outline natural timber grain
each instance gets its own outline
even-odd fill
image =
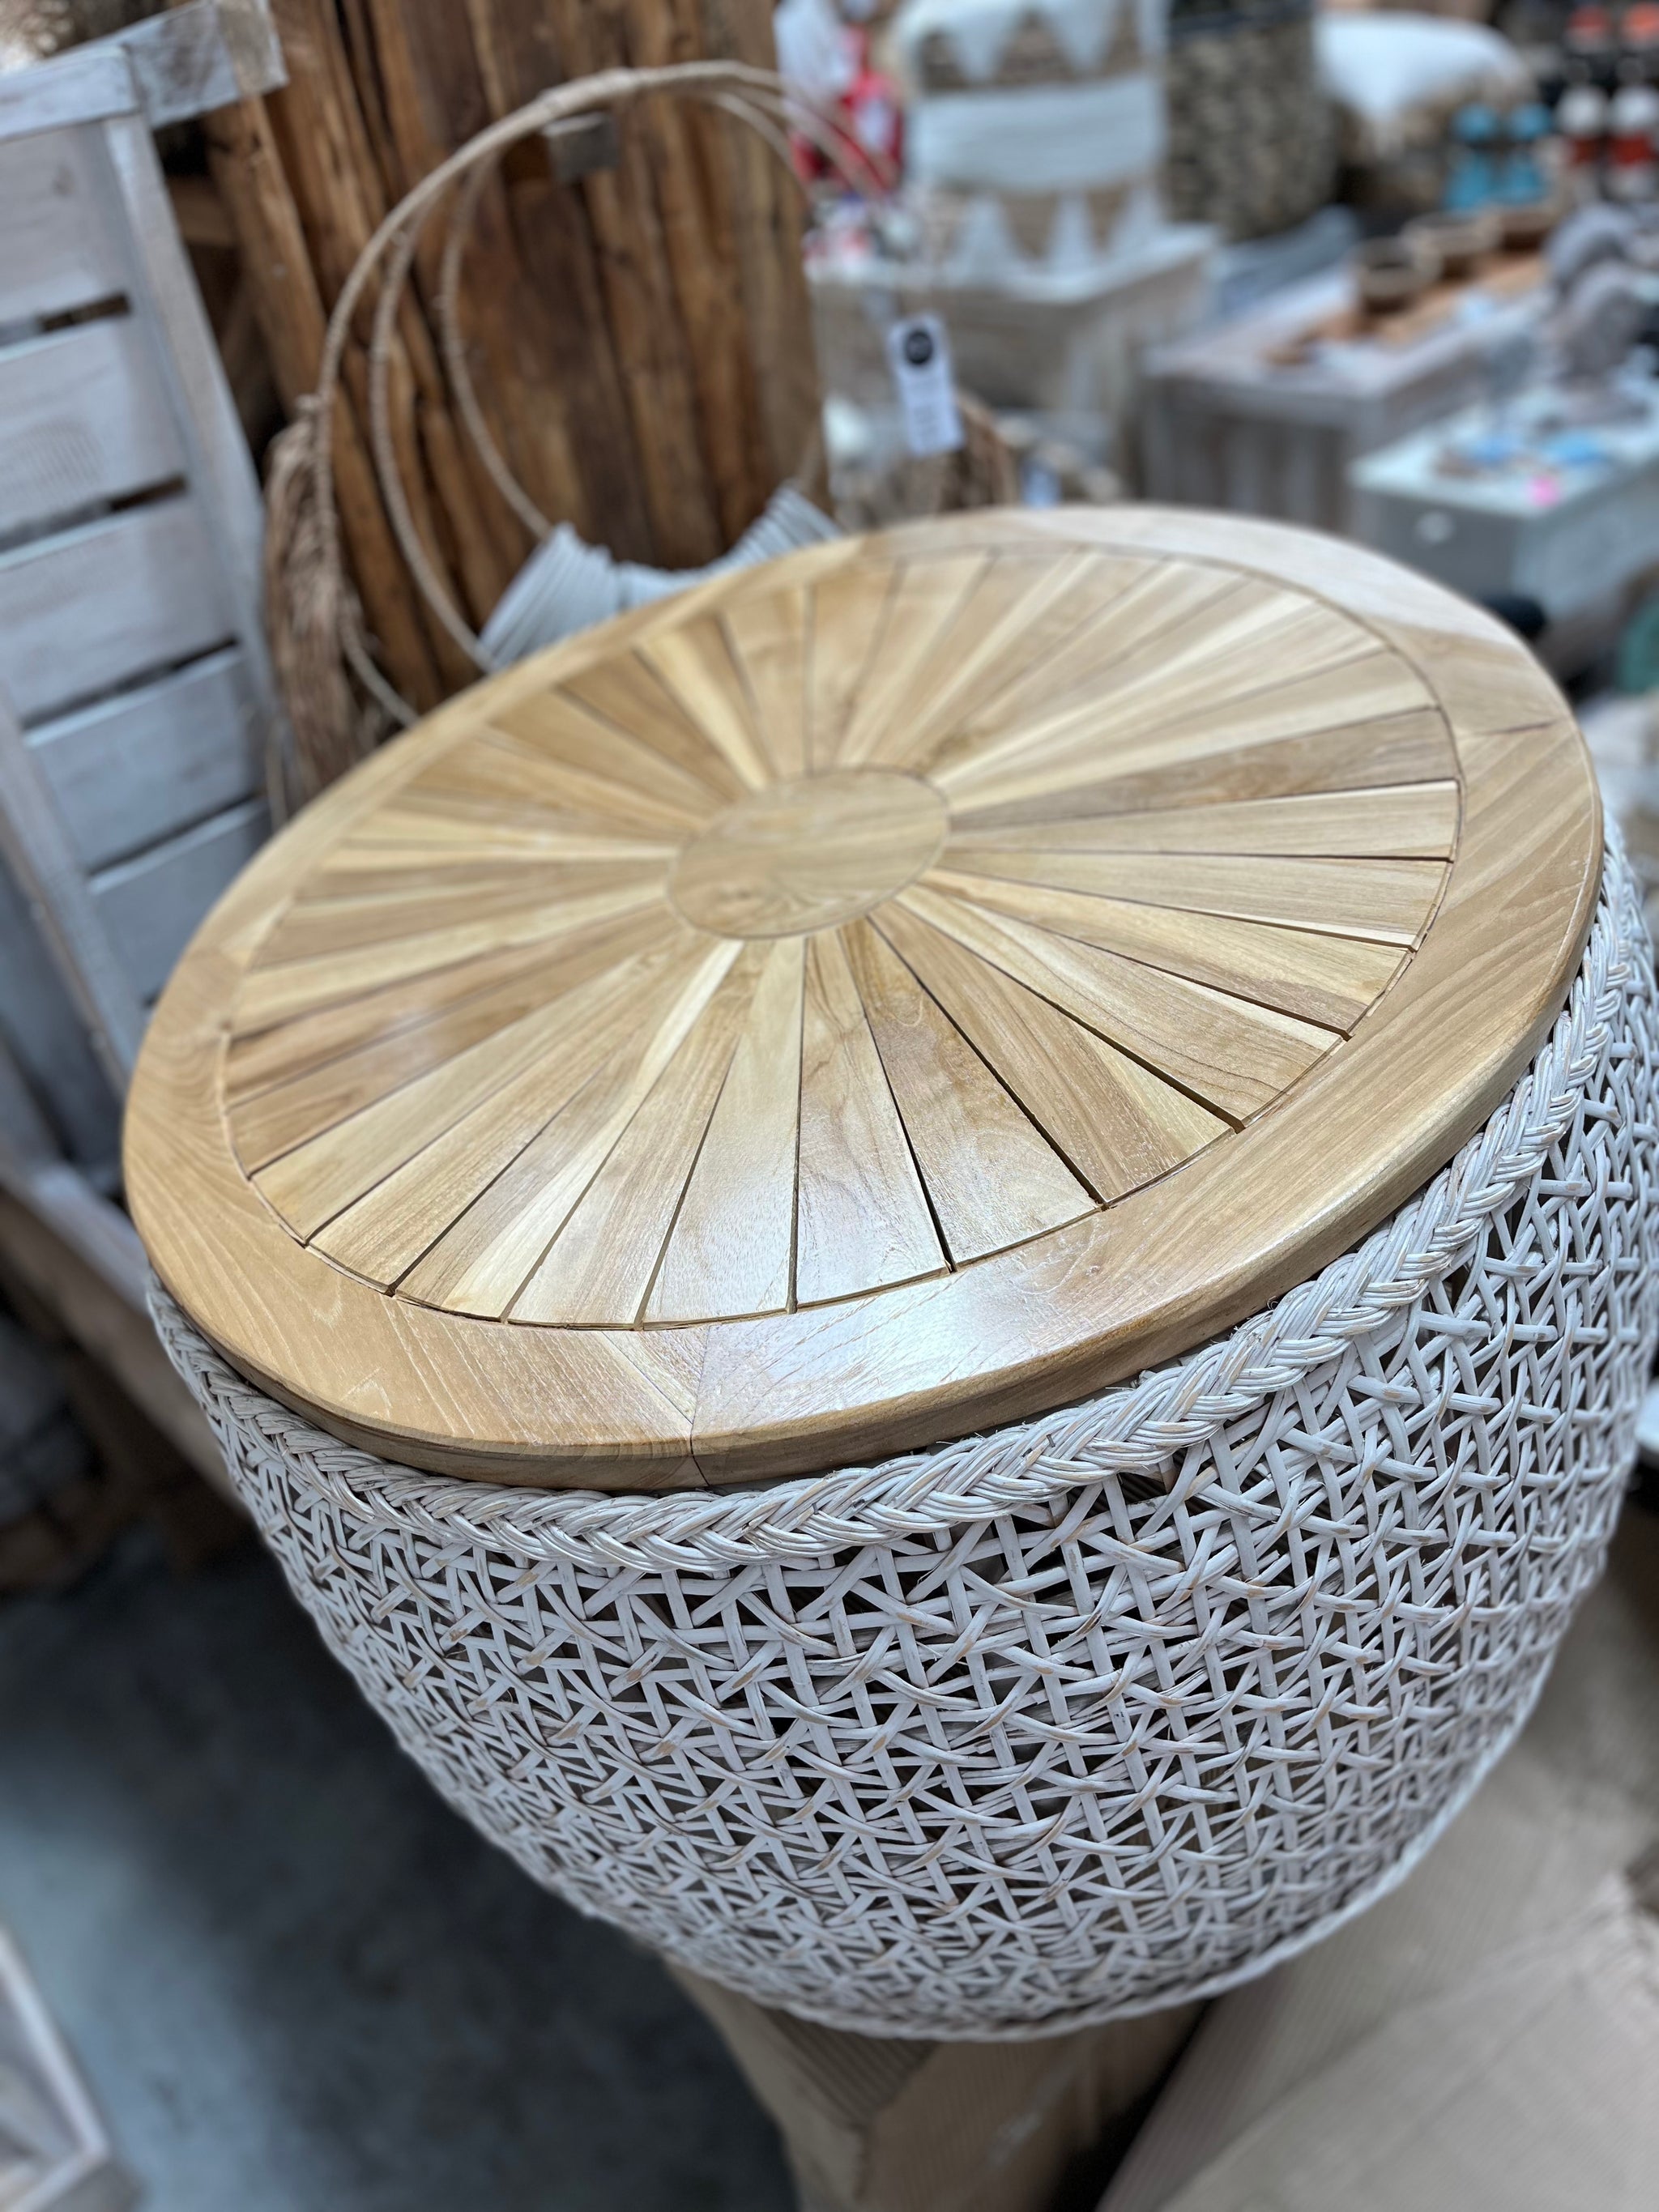
[[[977,516],[831,546],[708,585],[584,635],[454,702],[325,796],[251,866],[198,936],[157,1008],[132,1091],[126,1168],[133,1210],[167,1287],[244,1370],[342,1434],[422,1465],[550,1486],[750,1480],[932,1443],[1070,1400],[1202,1340],[1303,1278],[1409,1196],[1504,1095],[1559,1006],[1581,952],[1600,872],[1600,816],[1584,749],[1563,702],[1522,646],[1478,611],[1367,554],[1258,524],[1129,508],[1092,514]]]

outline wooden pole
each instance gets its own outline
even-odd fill
[[[818,403],[796,192],[767,147],[729,118],[661,100],[621,116],[619,166],[562,185],[540,141],[518,146],[478,195],[464,265],[460,319],[469,369],[492,436],[538,507],[622,556],[672,568],[708,561],[738,538],[805,453]],[[387,208],[468,137],[548,88],[598,68],[711,58],[775,65],[769,0],[272,0],[290,81],[283,90],[209,118],[215,173],[237,235],[279,392],[289,409],[314,383],[327,313],[362,246]],[[532,542],[470,447],[435,337],[441,220],[424,239],[399,322],[392,376],[393,436],[417,530],[440,576],[473,623],[483,622]],[[343,527],[352,574],[391,678],[423,709],[474,672],[422,603],[398,556],[367,455],[367,323],[349,353],[334,439]]]

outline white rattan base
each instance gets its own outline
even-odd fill
[[[240,1380],[158,1292],[157,1326],[221,1438],[234,1481],[324,1637],[440,1790],[540,1881],[708,1977],[831,2025],[875,2034],[987,2038],[1056,2032],[1221,1989],[1317,1938],[1400,1878],[1459,1808],[1524,1719],[1577,1602],[1602,1565],[1655,1340],[1656,1026],[1652,964],[1633,884],[1616,854],[1571,1000],[1525,1079],[1451,1165],[1364,1244],[1218,1343],[1079,1407],[884,1465],[744,1492],[600,1497],[459,1483],[386,1466],[322,1433]]]

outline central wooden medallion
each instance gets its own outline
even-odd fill
[[[697,928],[732,939],[774,939],[836,927],[870,912],[921,876],[939,856],[949,834],[949,811],[945,799],[925,781],[893,771],[863,769],[792,781],[751,793],[720,815],[681,855],[671,879],[670,897],[680,915]]]

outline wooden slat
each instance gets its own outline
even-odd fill
[[[550,945],[599,923],[658,904],[661,878],[623,879],[605,890],[580,890],[540,910],[434,932],[386,946],[373,946],[348,957],[331,956],[263,969],[249,977],[236,1006],[233,1034],[246,1036],[388,985],[444,970],[459,963],[516,945]]]
[[[952,635],[976,584],[988,568],[988,556],[969,552],[912,564],[899,580],[883,624],[880,654],[864,674],[832,764],[843,770],[872,760],[915,682]]]
[[[982,834],[983,845],[1016,849],[1244,854],[1257,856],[1402,859],[1449,858],[1455,843],[1459,811],[1458,787],[1454,780],[1437,782],[1352,790],[1062,820]]]
[[[1062,794],[994,806],[957,806],[952,817],[962,836],[1145,811],[1323,792],[1370,777],[1403,784],[1444,780],[1456,764],[1439,712],[1425,708],[1331,728],[1315,727],[1279,738],[1249,742],[1235,751],[1222,745],[1176,754],[1143,769],[1119,773],[1108,756],[1096,781],[1075,785]]]
[[[985,754],[936,772],[935,778],[965,812],[1024,805],[1029,811],[1014,818],[1041,818],[1035,810],[1046,801],[1051,812],[1071,813],[1096,781],[1151,772],[1314,729],[1328,728],[1340,719],[1379,720],[1431,704],[1422,684],[1395,656],[1367,648],[1346,662],[1232,704],[1224,717],[1210,708],[1162,727],[1146,728],[1123,715],[1110,696],[1066,707],[1063,716],[1033,725],[1018,748],[1007,747],[994,758]]]
[[[1098,702],[1109,679],[1131,656],[1180,651],[1184,645],[1202,647],[1211,633],[1218,611],[1251,587],[1228,572],[1200,568],[1177,569],[1151,567],[1127,579],[1115,574],[1112,588],[1093,613],[1051,651],[1025,660],[950,748],[937,755],[928,772],[948,788],[953,777],[1057,714],[1069,712],[1078,699]]]
[[[57,331],[0,349],[0,535],[11,536],[92,505],[155,486],[183,474],[184,453],[146,333],[131,316],[117,316]]]
[[[547,1126],[519,1151],[402,1281],[408,1296],[493,1318],[505,1315],[527,1285],[573,1209],[672,1063],[740,952],[735,943],[701,946],[696,965],[635,1011],[624,1042]],[[468,1154],[482,1141],[493,1162],[517,1127],[495,1102],[475,1115]],[[441,1156],[454,1145],[459,1189],[476,1180],[473,1170],[460,1168],[462,1131],[433,1148],[432,1164],[441,1176],[447,1166]],[[397,1255],[376,1234],[371,1256],[376,1272]],[[343,1220],[323,1240],[349,1235],[350,1223]],[[364,1250],[355,1238],[340,1255]]]
[[[766,754],[753,726],[746,699],[732,659],[725,629],[717,617],[707,617],[654,636],[641,648],[642,656],[684,713],[691,718],[746,789],[760,788],[772,779]]]
[[[951,866],[958,872],[1036,883],[1048,887],[1406,945],[1413,943],[1430,915],[1444,877],[1444,864],[1436,861],[1354,860],[1177,854],[1162,854],[1012,850],[963,841],[951,848]]]
[[[95,911],[140,997],[148,1000],[160,990],[196,927],[212,903],[264,842],[270,825],[264,799],[246,801],[140,856],[103,871],[92,880],[92,896]]]
[[[340,898],[297,902],[268,938],[264,952],[270,962],[301,961],[403,942],[422,934],[501,918],[509,930],[526,916],[541,914],[568,901],[639,881],[636,863],[599,860],[507,871],[487,884],[464,882],[453,887],[396,889]]]
[[[941,869],[930,880],[973,904],[1270,1006],[1315,1024],[1348,1033],[1375,1002],[1401,966],[1402,950],[1393,945],[1113,899]]]
[[[17,711],[26,722],[224,644],[234,632],[234,620],[223,596],[219,560],[210,530],[197,502],[187,495],[148,505],[0,555],[0,667]]]
[[[806,672],[810,599],[803,587],[775,591],[735,602],[725,615],[728,648],[747,691],[756,731],[775,779],[786,781],[805,775],[806,764]]]
[[[82,864],[93,870],[139,852],[264,790],[260,726],[243,657],[238,649],[210,654],[172,675],[34,728],[28,739],[32,757],[51,790]]]
[[[820,773],[835,763],[865,672],[877,653],[901,573],[896,562],[871,560],[818,580],[812,592],[807,744],[809,767]]]
[[[494,1170],[480,1167],[471,1118],[482,1105],[491,1107],[489,1136],[520,1128],[523,1116],[533,1116],[517,1140],[521,1143],[579,1089],[623,1041],[623,1008],[631,1021],[651,1009],[665,967],[677,977],[693,963],[693,951],[682,937],[664,951],[623,963],[459,1054],[456,1057],[282,1157],[256,1179],[258,1187],[299,1235],[308,1239],[371,1193],[377,1201],[368,1219],[360,1211],[344,1237],[362,1259],[373,1237],[382,1282],[401,1272],[383,1248],[394,1234],[405,1267],[443,1231]],[[458,1129],[460,1159],[447,1177],[436,1172],[431,1148]],[[431,1175],[398,1177],[398,1171],[420,1155]],[[476,1173],[479,1180],[457,1200],[458,1182]]]
[[[823,933],[808,942],[801,1066],[795,1298],[803,1306],[941,1271],[945,1263],[894,1099],[844,951],[836,934]]]
[[[0,141],[0,206],[6,213],[0,232],[0,326],[49,317],[125,294],[129,282],[125,264],[102,196],[99,153],[94,134],[69,129],[41,132]]]
[[[1207,730],[1213,727],[1218,700],[1240,704],[1263,688],[1263,672],[1289,665],[1305,679],[1322,674],[1334,687],[1352,665],[1377,656],[1379,649],[1370,635],[1329,611],[1262,584],[1243,583],[1205,600],[1176,623],[1150,621],[1150,635],[1125,637],[1085,684],[1032,712],[1002,704],[996,730],[978,732],[972,758],[960,758],[938,770],[942,782],[956,792],[1000,786],[1029,761],[1054,769],[1082,750],[1091,756],[1126,748],[1131,761],[1150,744],[1157,748],[1165,730],[1181,731],[1196,713]]]
[[[653,1322],[779,1310],[791,1297],[804,984],[804,939],[785,938],[769,951],[746,1024],[675,1223],[646,1310]]]
[[[231,1130],[243,1166],[251,1173],[404,1085],[444,1065],[559,997],[650,949],[660,933],[656,916],[635,914],[568,940],[555,963],[538,947],[449,970],[447,992],[423,978],[416,999],[409,987],[352,1003],[350,1030],[323,1030],[337,1009],[249,1041],[227,1080]],[[289,1079],[238,1099],[231,1087],[276,1066],[286,1069]],[[307,1067],[305,1055],[328,1042],[337,1047]],[[421,1009],[417,1020],[405,1018],[410,1003]],[[337,1049],[343,1034],[352,1040],[348,1049]],[[311,1041],[295,1033],[319,1029]]]
[[[633,1324],[641,1313],[729,1069],[767,956],[761,948],[745,947],[676,1058],[580,1199],[512,1309],[514,1319],[532,1323]]]
[[[1297,1081],[1336,1042],[1333,1034],[1267,1008],[1008,918],[997,917],[922,885],[902,895],[900,903],[1064,1011],[1234,1121],[1247,1120]]]
[[[621,829],[667,830],[683,837],[694,832],[714,811],[714,802],[688,783],[689,799],[665,766],[653,793],[624,782],[609,762],[584,767],[565,758],[541,757],[527,745],[491,732],[467,749],[465,757],[453,757],[431,770],[411,797],[441,802],[451,797],[473,802],[480,812],[523,813],[533,825],[538,811],[555,817],[572,811],[613,820]],[[595,754],[602,749],[603,738],[595,741]]]
[[[1158,1177],[1227,1131],[1226,1121],[1148,1072],[1054,1006],[902,906],[884,908],[876,924],[882,936],[999,1075],[1077,1177],[1101,1200],[1109,1202]]]
[[[1085,551],[1056,560],[1011,553],[998,557],[985,571],[947,647],[932,659],[884,740],[878,757],[889,764],[925,773],[957,731],[976,726],[1018,669],[1037,664],[1098,615],[1115,589],[1125,589],[1139,572],[1133,564],[1114,563]]]
[[[545,760],[625,795],[629,808],[638,810],[638,823],[652,817],[641,801],[673,808],[675,817],[692,824],[707,822],[719,808],[721,795],[710,784],[647,743],[590,712],[578,702],[545,694],[533,696],[503,712],[493,727],[538,761]]]
[[[640,654],[627,651],[568,675],[560,689],[598,716],[648,745],[658,755],[692,775],[725,799],[737,799],[747,787]]]
[[[842,932],[843,945],[912,1149],[950,1257],[958,1265],[1036,1236],[1089,1211],[1093,1200],[960,1031],[871,925],[861,921]]]

